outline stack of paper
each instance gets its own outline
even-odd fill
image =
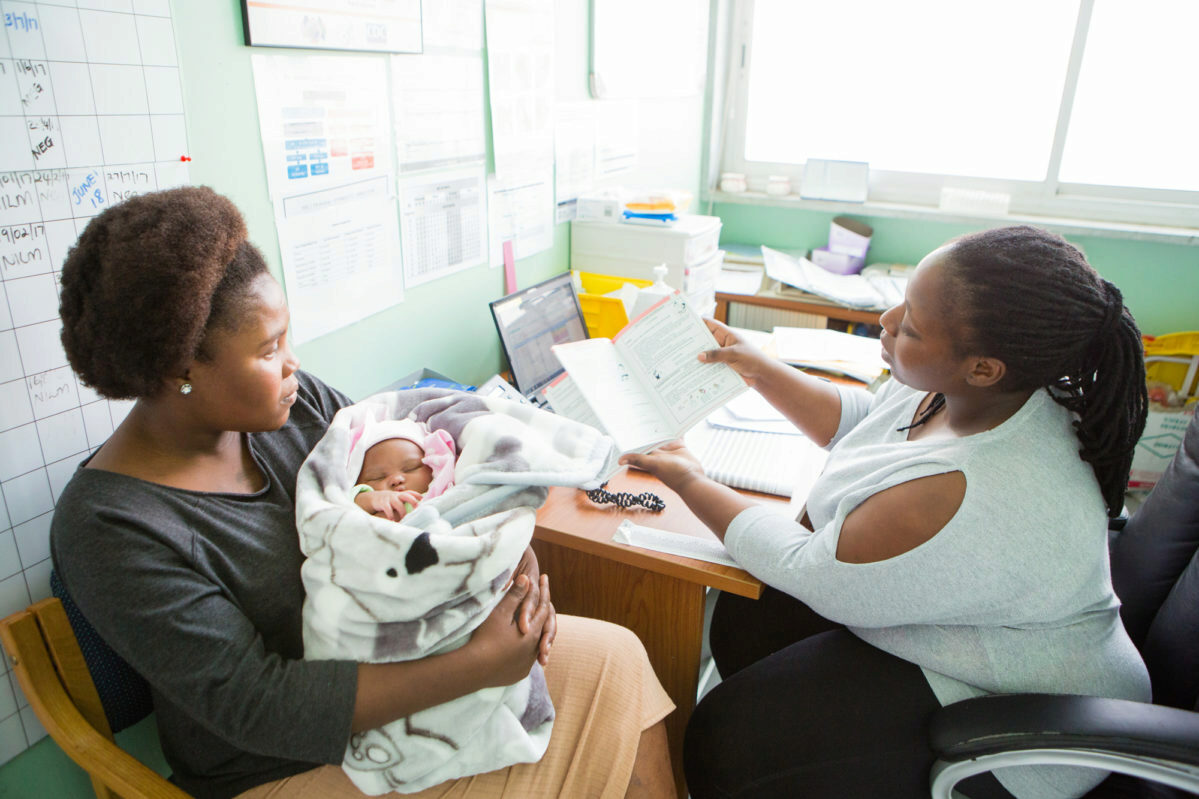
[[[805,258],[798,258],[764,246],[762,248],[767,276],[780,282],[837,302],[850,307],[878,309],[888,308],[888,302],[867,279],[858,274],[839,275],[828,272]]]
[[[797,493],[804,499],[823,468],[827,453],[803,436],[720,428],[706,421],[687,432],[685,444],[699,460],[707,476],[731,487],[794,498]]]
[[[878,378],[887,367],[881,356],[881,346],[878,339],[854,335],[827,329],[774,327],[774,342],[778,359],[790,364],[839,373],[869,383]]]
[[[722,266],[715,285],[715,290],[720,293],[744,295],[752,295],[757,294],[761,287],[763,276],[763,269],[761,265],[739,264],[731,264],[726,261]]]
[[[787,435],[799,436],[803,434],[776,409],[765,400],[757,391],[750,389],[711,414],[706,420],[710,425],[720,428]]]

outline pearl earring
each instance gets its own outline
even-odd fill
[[[193,388],[192,384],[189,382],[185,382],[180,385],[179,391],[181,395],[187,395],[191,393]]]

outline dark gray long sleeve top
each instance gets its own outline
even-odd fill
[[[232,796],[251,787],[326,763],[340,764],[349,735],[356,688],[356,664],[351,661],[303,661],[301,614],[304,597],[294,503],[297,470],[336,412],[350,400],[301,371],[299,393],[287,423],[275,432],[248,434],[250,452],[266,478],[266,487],[252,495],[198,492],[172,488],[97,469],[78,469],[59,499],[51,526],[51,550],[54,566],[75,602],[100,635],[150,683],[163,751],[180,786],[198,797]]]

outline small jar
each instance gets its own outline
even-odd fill
[[[726,192],[744,192],[747,188],[746,176],[742,173],[728,172],[723,172],[720,177],[719,186],[720,190]]]
[[[773,196],[785,196],[791,193],[791,185],[788,176],[769,176],[766,187],[766,194]]]

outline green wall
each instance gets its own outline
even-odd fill
[[[1144,333],[1154,335],[1183,330],[1199,330],[1199,247],[1103,236],[1066,234],[1066,238],[1082,249],[1098,272],[1120,287],[1127,304]],[[832,212],[731,203],[716,203],[712,212],[723,219],[722,241],[762,244],[782,249],[808,249],[826,244]],[[993,222],[972,225],[849,214],[871,225],[874,230],[868,262],[916,264],[923,256],[955,236],[993,226]]]
[[[502,357],[487,304],[503,294],[503,270],[481,266],[406,290],[403,303],[297,348],[303,367],[354,397],[362,397],[423,366],[468,383],[480,382],[501,369]],[[173,7],[182,71],[193,184],[206,184],[230,197],[245,214],[251,238],[263,251],[277,276],[281,276],[279,250],[266,183],[249,49],[243,45],[240,0],[175,0]],[[702,97],[636,103],[641,149],[639,167],[610,181],[639,187],[668,186],[686,188],[698,194],[700,149],[702,138]],[[556,1],[556,94],[559,102],[587,101],[588,0]],[[525,287],[569,268],[569,224],[556,225],[553,249],[516,261],[518,286]]]

